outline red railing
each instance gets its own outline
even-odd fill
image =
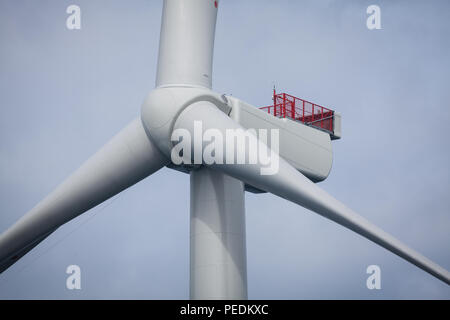
[[[333,134],[333,121],[334,111],[332,110],[316,104],[293,96],[285,93],[277,94],[274,89],[273,96],[274,105],[259,108],[266,111],[274,116],[282,118],[289,118],[293,120],[301,122],[307,125],[315,127]]]

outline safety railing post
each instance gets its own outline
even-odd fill
[[[330,129],[329,127],[330,132],[333,132],[333,126],[334,118],[334,114],[335,113],[331,112],[330,125]]]
[[[321,107],[321,128],[323,128],[323,107]]]
[[[305,123],[305,102],[306,101],[302,100],[302,122]]]
[[[276,90],[274,85],[273,92],[273,106],[274,108],[273,115],[276,116]]]
[[[291,118],[295,120],[295,99],[292,99],[291,104]]]

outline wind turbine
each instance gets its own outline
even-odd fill
[[[314,173],[296,166],[280,152],[280,157],[256,136],[245,134],[243,129],[249,125],[239,111],[254,112],[255,118],[271,121],[268,117],[276,118],[233,97],[222,95],[211,90],[213,50],[218,1],[208,0],[165,0],[162,19],[156,88],[150,92],[143,104],[140,116],[121,131],[42,201],[0,236],[0,273],[5,270],[42,241],[60,226],[166,166],[190,173],[191,198],[190,281],[190,298],[195,299],[247,299],[247,291],[245,220],[244,195],[246,188],[269,192],[313,211],[349,229],[374,242],[450,285],[450,273],[360,216],[320,188],[313,182],[325,179],[330,156],[320,156],[307,149],[299,157],[304,161],[317,162],[320,168]],[[200,165],[175,165],[171,159],[173,147],[172,134],[179,129],[195,136],[195,122],[201,122],[204,130],[213,129],[225,136],[227,130],[233,129],[240,134],[238,138],[249,139],[273,159],[278,159],[278,169],[275,174],[261,175],[264,164],[260,162],[244,164],[227,163],[224,155],[223,161],[209,164],[204,162]],[[249,158],[252,154],[250,149],[236,146],[232,150],[237,157]],[[330,136],[320,131],[315,137],[317,143],[330,144]],[[295,124],[303,134],[311,134],[314,129],[300,124]],[[193,154],[183,154],[183,159],[192,160]],[[199,147],[192,142],[192,150]],[[202,143],[200,152],[207,147]]]

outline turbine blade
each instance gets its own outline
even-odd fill
[[[2,272],[33,248],[61,225],[92,208],[158,170],[168,163],[168,159],[160,153],[147,136],[140,119],[136,119],[121,131],[42,201],[0,236],[0,272]]]
[[[222,152],[222,164],[215,163],[210,166],[220,170],[257,188],[271,193],[309,209],[353,231],[383,247],[450,285],[450,273],[435,263],[407,246],[395,238],[356,213],[331,196],[295,169],[286,161],[279,156],[279,162],[278,169],[274,175],[261,175],[264,166],[260,161],[255,164],[226,164],[226,155],[229,150]],[[245,136],[250,143],[256,143],[258,147],[268,151],[274,164],[277,155],[253,135],[245,135],[244,130],[240,125],[219,110],[210,102],[203,101],[192,104],[181,113],[175,124],[174,129],[185,129],[195,138],[196,121],[200,121],[204,133],[207,129],[219,130],[226,138],[226,129],[232,129],[241,137]],[[234,144],[232,152],[236,155],[245,156],[245,159],[249,159],[250,153],[248,148],[237,147],[239,144]],[[204,142],[200,147],[203,153],[208,142]],[[191,149],[195,151],[195,140],[192,140]]]
[[[211,88],[212,82],[212,71],[214,40],[218,7],[218,1],[193,0],[188,2],[184,0],[164,0],[161,27],[156,83],[156,87],[179,84],[199,86]]]

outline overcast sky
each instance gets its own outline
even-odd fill
[[[332,173],[320,186],[363,216],[445,268],[450,270],[450,146],[448,141],[450,117],[450,1],[369,0],[253,1],[222,0],[219,8],[216,37],[213,84],[216,91],[233,95],[257,106],[270,105],[272,87],[342,112],[343,138],[333,143],[334,156]],[[116,133],[139,114],[143,99],[154,86],[162,1],[138,0],[128,1],[0,0],[0,232],[4,231],[30,209]],[[189,293],[189,175],[165,168],[114,198],[66,224],[0,276],[0,298],[64,299],[85,298],[188,299]],[[348,230],[305,209],[269,194],[257,195],[246,193],[248,283],[249,299],[338,299],[347,298],[370,299],[450,299],[450,287],[395,255]],[[82,30],[71,31],[66,28],[66,7],[71,4],[80,5],[82,12]],[[72,264],[81,266],[82,290],[66,290],[66,267]],[[373,263],[381,267],[381,290],[368,290],[366,268]],[[381,9],[381,30],[368,30],[366,8],[377,3]]]

